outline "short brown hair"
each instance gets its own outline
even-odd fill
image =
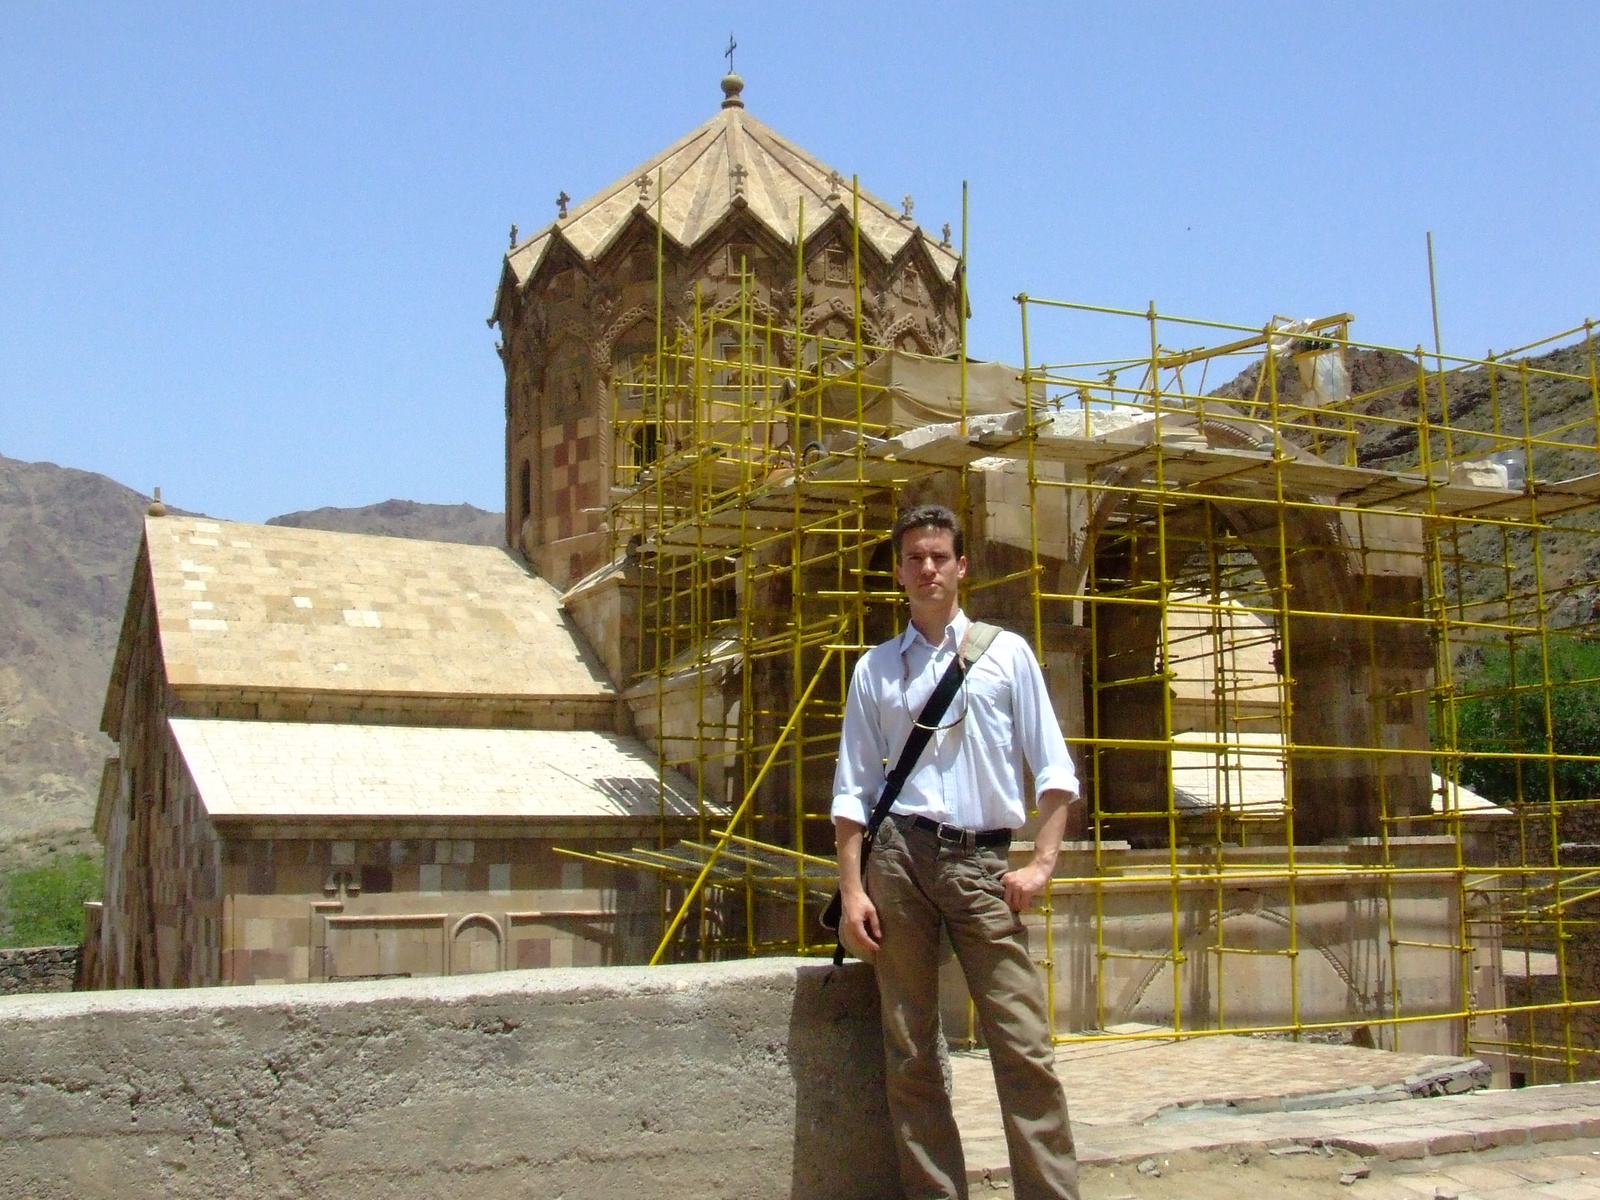
[[[964,533],[958,517],[950,508],[937,504],[921,504],[902,510],[894,525],[891,536],[896,558],[900,558],[903,536],[907,531],[923,528],[943,529],[952,532],[954,553],[960,558],[964,553]]]

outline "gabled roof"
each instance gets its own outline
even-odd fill
[[[142,602],[141,583],[152,592],[166,677],[171,686],[302,692],[374,693],[392,696],[488,696],[588,702],[615,695],[605,671],[559,608],[559,593],[500,548],[165,516],[146,518],[144,544],[129,610]],[[116,737],[136,622],[125,622],[108,693],[104,727]]]
[[[171,718],[170,726],[208,815],[214,819],[407,819],[411,820],[560,818],[571,819],[653,819],[664,810],[668,817],[692,817],[697,813],[693,784],[670,767],[658,783],[655,753],[636,738],[601,731],[444,728]]]
[[[598,260],[638,215],[654,225],[658,216],[665,236],[682,248],[692,248],[737,210],[744,211],[784,245],[794,246],[802,198],[807,239],[837,215],[851,216],[853,196],[849,179],[747,113],[741,98],[742,82],[732,75],[722,82],[727,97],[718,115],[592,197],[572,208],[567,216],[512,248],[505,261],[518,286],[526,284],[559,238],[589,263]],[[861,237],[886,259],[894,258],[914,237],[919,238],[939,274],[948,282],[954,278],[960,257],[883,201],[862,190],[859,209]]]

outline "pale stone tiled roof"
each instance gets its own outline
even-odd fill
[[[1272,614],[1243,606],[1225,595],[1215,598],[1193,591],[1175,591],[1169,595],[1170,606],[1167,610],[1167,648],[1174,696],[1197,701],[1214,701],[1220,669],[1223,685],[1234,705],[1264,704],[1276,706],[1279,700],[1274,686],[1280,681],[1273,656],[1277,645]]]
[[[482,695],[586,699],[614,693],[602,667],[563,618],[556,590],[497,548],[167,516],[146,518],[146,536],[165,667],[171,685],[429,695]]]
[[[488,729],[176,719],[169,723],[208,814],[213,818],[354,819],[652,818],[659,814],[655,755],[636,738],[604,732]],[[668,771],[667,814],[694,816],[694,787],[679,774]]]
[[[808,239],[837,212],[852,214],[851,175],[838,172],[747,113],[736,92],[712,119],[586,201],[571,208],[568,216],[515,246],[506,259],[519,287],[530,279],[558,235],[590,263],[604,253],[638,213],[654,224],[659,213],[664,234],[683,248],[692,247],[741,206],[784,244],[794,246],[801,198],[805,209],[805,235]],[[862,190],[859,215],[862,238],[886,258],[893,258],[914,236],[919,238],[944,280],[953,280],[960,259],[954,250],[924,233],[897,209]],[[655,193],[659,173],[662,195]]]
[[[1171,755],[1172,779],[1181,809],[1200,810],[1227,804],[1233,811],[1269,816],[1279,814],[1283,809],[1285,778],[1285,742],[1280,734],[1195,732],[1176,734]],[[1445,812],[1445,796],[1449,793],[1451,811],[1484,815],[1506,815],[1509,811],[1470,789],[1431,774],[1431,811],[1436,814]]]

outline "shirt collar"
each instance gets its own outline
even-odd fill
[[[944,640],[939,643],[941,646],[953,636],[958,648],[971,622],[963,610],[958,609],[953,619],[946,627]],[[899,640],[899,651],[902,656],[918,641],[929,644],[913,622],[908,621],[907,625]]]

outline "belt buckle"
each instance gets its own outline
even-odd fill
[[[976,831],[941,823],[938,830],[938,839],[948,843],[954,843],[969,852],[976,848]]]

